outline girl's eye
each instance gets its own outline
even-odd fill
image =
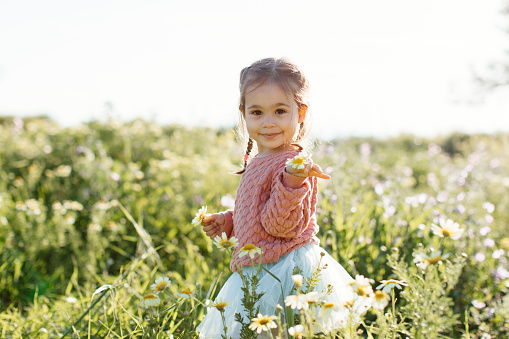
[[[252,111],[251,114],[254,115],[260,115],[263,113],[259,110],[254,110],[256,111]]]
[[[282,109],[279,109],[277,110],[276,111],[277,114],[282,114],[286,113],[286,110]]]

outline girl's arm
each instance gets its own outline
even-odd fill
[[[270,196],[263,209],[261,215],[261,223],[265,230],[270,234],[277,237],[288,238],[296,238],[306,229],[314,215],[316,203],[317,189],[317,180],[315,176],[307,177],[302,177],[290,174],[283,167],[272,181]]]
[[[229,239],[233,234],[233,210],[229,210],[224,212],[219,213],[215,213],[205,217],[201,223],[206,234],[213,239],[217,236],[221,236],[223,231]]]

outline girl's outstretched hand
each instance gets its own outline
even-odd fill
[[[203,225],[203,230],[206,234],[209,237],[215,234],[219,228],[223,226],[225,222],[225,218],[223,213],[215,213],[205,217],[201,222],[202,227]]]
[[[297,157],[287,162],[286,171],[290,174],[302,177],[310,177],[314,176],[325,179],[330,179],[331,177],[323,172],[319,165],[313,163],[310,158],[301,159],[304,157]]]

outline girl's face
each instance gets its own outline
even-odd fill
[[[287,150],[292,142],[294,137],[298,131],[299,125],[305,119],[305,113],[299,116],[299,109],[295,101],[286,94],[277,84],[270,83],[257,87],[254,90],[247,87],[245,98],[245,110],[243,113],[249,135],[257,144],[259,156],[264,156]]]

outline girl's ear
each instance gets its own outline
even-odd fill
[[[299,111],[299,116],[298,123],[302,123],[305,120],[308,109],[308,107],[304,104],[300,106]]]

